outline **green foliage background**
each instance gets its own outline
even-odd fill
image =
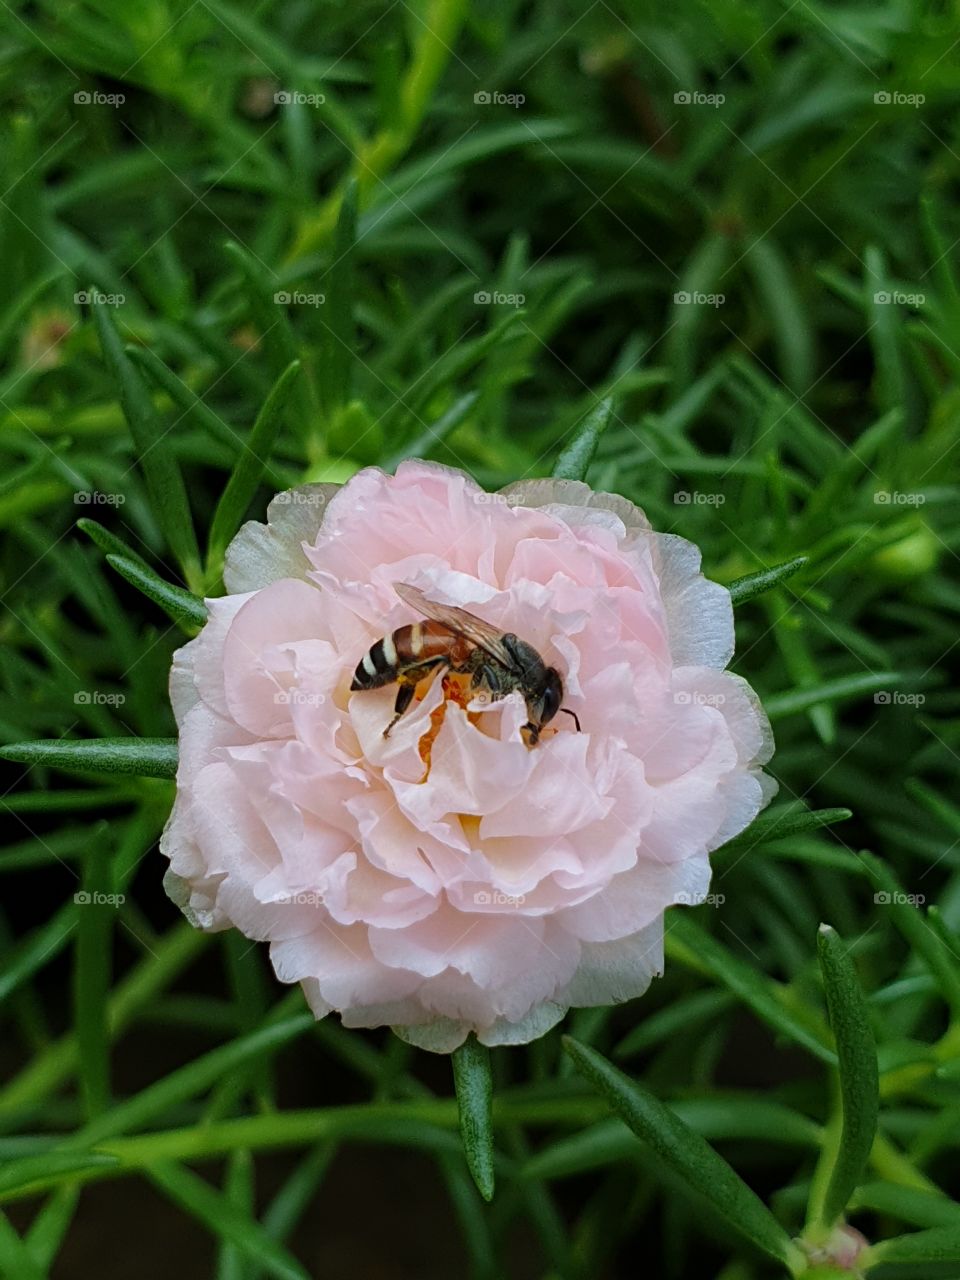
[[[39,739],[169,739],[174,727],[164,691],[172,651],[203,617],[194,595],[218,593],[225,542],[278,488],[421,455],[463,466],[489,487],[551,470],[562,448],[607,395],[615,404],[587,478],[640,502],[656,525],[698,542],[708,574],[726,583],[804,556],[798,572],[739,590],[737,667],[761,693],[777,732],[777,805],[716,858],[718,904],[671,912],[666,975],[641,1002],[577,1015],[529,1050],[495,1051],[493,1122],[483,1103],[486,1059],[461,1063],[471,1168],[493,1203],[480,1199],[462,1158],[449,1065],[390,1038],[313,1022],[242,939],[193,933],[162,895],[156,841],[172,799],[163,742],[125,774],[112,747],[100,763],[14,750],[3,801],[11,840],[0,856],[0,1272],[11,1277],[146,1276],[618,1277],[638,1274],[730,1280],[831,1272],[809,1261],[842,1213],[875,1245],[859,1262],[872,1278],[960,1276],[960,804],[954,797],[960,730],[956,689],[958,507],[958,21],[954,6],[928,2],[566,2],[119,0],[41,0],[3,5],[0,243],[1,734],[10,744]]]

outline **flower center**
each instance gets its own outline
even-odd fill
[[[425,766],[425,771],[420,783],[426,782],[430,772],[433,745],[443,723],[448,703],[453,702],[464,710],[471,698],[469,676],[449,672],[442,677],[443,702],[430,715],[430,727],[419,739],[418,752]],[[479,718],[476,713],[467,713],[472,723],[476,724]]]

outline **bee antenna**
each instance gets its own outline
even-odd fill
[[[567,714],[571,715],[575,722],[577,732],[582,732],[582,731],[579,719],[575,712],[565,707],[561,707],[560,710]]]

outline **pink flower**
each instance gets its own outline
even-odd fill
[[[226,596],[208,601],[209,622],[174,658],[170,692],[181,732],[177,800],[160,846],[170,860],[167,891],[200,928],[234,927],[268,943],[278,978],[301,984],[317,1017],[338,1010],[346,1026],[391,1025],[405,1040],[435,1051],[451,1051],[473,1029],[484,1044],[522,1044],[544,1033],[571,1007],[603,1005],[639,996],[662,969],[665,909],[702,900],[711,882],[708,853],[748,826],[776,788],[760,769],[773,751],[769,727],[756,697],[744,680],[724,670],[735,647],[730,593],[701,575],[698,549],[679,537],[652,532],[642,512],[626,500],[571,481],[533,480],[488,495],[460,471],[409,461],[392,477],[371,467],[342,486],[309,485],[274,498],[265,524],[244,525],[227,554]],[[528,642],[563,675],[564,702],[581,720],[557,714],[531,749],[521,739],[528,712],[521,699],[471,701],[437,675],[385,738],[398,687],[349,691],[354,670],[375,641],[419,617],[394,588],[410,583],[432,601],[461,607]]]

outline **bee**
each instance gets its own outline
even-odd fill
[[[350,687],[351,691],[369,690],[396,683],[398,687],[393,717],[382,733],[385,739],[412,702],[417,684],[443,667],[449,672],[470,676],[470,690],[498,700],[516,691],[524,698],[528,719],[521,731],[528,748],[537,745],[542,729],[560,710],[572,717],[578,732],[582,731],[576,712],[562,706],[563,684],[559,671],[545,663],[537,650],[514,634],[501,631],[466,610],[432,601],[412,585],[399,583],[394,588],[402,600],[423,615],[428,621],[405,625],[377,641],[358,664]]]

